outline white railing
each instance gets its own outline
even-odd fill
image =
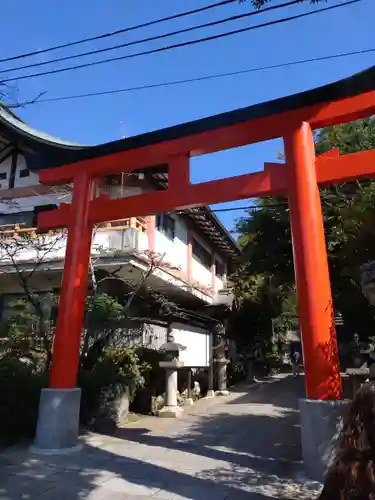
[[[0,266],[8,266],[19,262],[30,263],[63,260],[65,256],[67,230],[57,230],[41,233],[34,227],[27,227],[22,224],[9,224],[0,226]],[[132,249],[136,251],[142,251],[147,244],[147,228],[145,219],[139,218],[131,218],[108,222],[95,228],[93,236],[92,253],[97,254],[106,251]]]

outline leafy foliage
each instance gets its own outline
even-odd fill
[[[35,432],[40,392],[41,388],[46,386],[47,380],[46,375],[35,370],[34,365],[5,357],[0,360],[0,444],[9,444],[20,438],[32,438]]]
[[[5,347],[8,358],[12,357],[16,359],[21,358],[29,359],[31,362],[36,363],[40,371],[46,371],[49,366],[50,347],[52,344],[52,326],[50,321],[45,318],[50,318],[51,305],[55,303],[56,297],[52,294],[47,294],[39,295],[33,294],[31,303],[26,299],[20,298],[15,300],[9,304],[8,317],[1,326],[3,336],[7,339],[5,343]],[[43,325],[41,327],[41,321],[43,321]]]
[[[272,335],[294,328],[298,325],[297,310],[297,300],[294,279],[292,242],[287,201],[281,198],[268,198],[258,201],[256,210],[250,211],[249,215],[237,221],[236,230],[240,235],[239,242],[244,252],[233,277],[235,286],[238,308],[242,323],[246,322],[248,332],[251,324],[256,324],[266,344]],[[359,268],[365,261],[374,259],[375,251],[375,233],[373,229],[375,217],[375,182],[371,180],[346,183],[325,187],[320,190],[322,202],[329,262],[335,307],[342,312],[345,323],[350,330],[360,332],[365,337],[369,335],[375,326],[374,315],[362,294],[359,283]],[[320,130],[315,136],[317,153],[321,154],[333,148],[338,148],[342,154],[375,148],[375,117]],[[259,321],[263,317],[263,328],[260,330]],[[269,325],[272,318],[273,322],[272,334]]]
[[[78,383],[82,389],[81,410],[81,420],[84,425],[93,426],[104,420],[117,424],[118,415],[117,410],[118,401],[126,394],[130,401],[133,400],[137,391],[144,386],[145,379],[143,375],[149,368],[147,364],[140,362],[135,350],[127,347],[118,348],[105,349],[90,370],[83,369],[80,371]]]

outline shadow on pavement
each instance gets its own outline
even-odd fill
[[[217,481],[217,478],[209,476],[210,471],[203,471],[197,475],[192,475],[137,459],[122,456],[112,452],[100,450],[86,445],[82,451],[64,458],[36,458],[25,460],[22,464],[2,463],[0,494],[1,500],[16,499],[91,499],[144,499],[148,498],[170,500],[181,499],[206,500],[210,498],[217,500],[231,499],[248,500],[250,491],[244,490],[240,484],[242,471],[223,469],[220,474],[226,474],[225,481]],[[252,500],[261,500],[266,497],[252,489]],[[175,469],[179,468],[176,462]]]
[[[296,484],[293,478],[296,465],[300,459],[297,400],[304,383],[302,378],[298,380],[289,379],[269,385],[264,384],[244,395],[244,388],[238,389],[238,398],[224,399],[208,409],[207,414],[190,415],[181,421],[171,423],[164,435],[158,435],[146,429],[119,428],[115,437],[95,436],[77,454],[55,457],[37,457],[14,451],[0,457],[0,496],[1,500],[22,498],[29,499],[108,499],[147,498],[170,500],[186,499],[199,500],[213,499],[218,500],[261,500],[267,498],[297,499],[302,500],[313,497],[313,493]]]

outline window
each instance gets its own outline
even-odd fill
[[[215,267],[216,275],[218,278],[222,278],[225,274],[225,265],[221,262],[217,260],[215,260]]]
[[[25,227],[32,227],[33,217],[33,212],[29,211],[31,212],[21,212],[5,214],[0,215],[0,226],[12,225],[19,224]]]
[[[156,228],[162,233],[169,238],[173,240],[175,237],[175,220],[168,214],[159,214],[156,218]]]
[[[19,177],[21,178],[25,178],[30,176],[30,170],[26,168],[21,170],[20,171]]]
[[[212,261],[212,257],[211,253],[202,246],[197,240],[193,238],[192,241],[192,253],[195,258],[204,266],[210,269]]]
[[[0,180],[5,180],[7,177],[7,172],[0,172]]]

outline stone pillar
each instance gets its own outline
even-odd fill
[[[229,362],[230,361],[224,358],[219,358],[214,360],[216,368],[218,385],[218,389],[215,394],[219,396],[224,396],[229,395],[229,391],[227,389],[227,366]]]
[[[213,348],[212,333],[211,335],[211,350],[210,363],[208,369],[208,386],[206,396],[207,398],[211,398],[215,396],[215,392],[213,388],[214,382],[214,371],[213,373],[214,368],[213,363],[214,363],[213,356]]]
[[[35,440],[30,449],[31,452],[43,455],[48,455],[61,454],[78,450],[82,447],[78,442],[78,428],[80,405],[81,390],[79,388],[63,389],[55,390],[57,389],[42,389],[40,399],[38,420]]]
[[[299,403],[301,426],[302,455],[307,476],[316,481],[323,482],[325,475],[335,456],[337,440],[342,427],[342,421],[350,401],[346,400],[334,401],[329,401],[302,399]]]
[[[176,360],[172,360],[170,361],[163,361],[159,362],[159,367],[166,369],[166,380],[165,401],[165,405],[158,413],[158,417],[171,418],[175,418],[179,417],[183,410],[178,405],[177,399],[178,385],[178,369],[182,367],[184,364]]]
[[[223,324],[218,324],[215,329],[214,336],[214,345],[213,349],[214,353],[214,359],[215,371],[217,379],[218,389],[215,394],[218,395],[228,395],[229,393],[227,389],[227,366],[230,361],[226,359],[227,349],[227,340],[225,337],[225,328]]]
[[[192,371],[189,367],[188,372],[188,382],[187,393],[187,397],[184,403],[186,406],[190,406],[194,404],[194,401],[192,395]]]

